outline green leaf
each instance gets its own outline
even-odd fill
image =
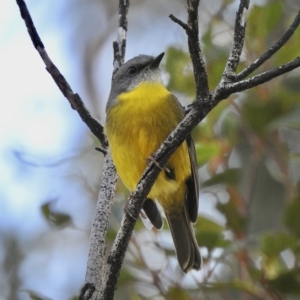
[[[214,45],[208,49],[206,49],[205,54],[205,55],[208,59],[206,66],[206,69],[209,75],[208,80],[210,90],[212,90],[216,88],[220,81],[226,65],[226,62],[228,58],[229,49],[216,45]]]
[[[251,281],[243,281],[239,279],[233,279],[232,281],[228,282],[222,282],[210,283],[208,290],[215,290],[219,291],[223,290],[228,291],[233,290],[237,290],[249,292],[250,294],[254,294],[254,289],[255,287]]]
[[[287,99],[284,102],[282,97],[276,97],[279,95],[273,97],[272,100],[262,101],[262,99],[256,99],[260,96],[253,92],[251,94],[249,93],[249,100],[245,104],[243,108],[243,116],[252,129],[256,134],[265,136],[264,135],[269,133],[269,130],[273,130],[274,128],[273,124],[277,122],[282,118],[293,112],[296,107],[294,103],[291,102],[291,100]],[[251,100],[250,98],[255,98]]]
[[[53,300],[37,292],[30,290],[22,290],[25,292],[29,295],[30,299],[35,300]]]
[[[52,207],[53,205],[53,200],[42,205],[41,208],[42,213],[45,218],[49,223],[49,224],[54,225],[59,227],[63,227],[69,225],[72,221],[70,215],[62,213],[54,212]]]
[[[197,222],[197,226],[199,226],[201,231],[201,229],[202,229],[207,231],[219,233],[222,233],[225,229],[223,226],[215,222],[207,217],[201,216],[199,216]]]
[[[283,220],[287,227],[300,239],[300,197],[299,197],[295,199],[294,200],[293,202],[288,204],[286,208],[284,213]]]
[[[278,291],[278,292],[287,294],[300,295],[300,269],[296,268],[280,274],[277,278],[268,281],[268,285],[273,289]]]
[[[207,247],[208,251],[212,251],[214,249],[218,247],[223,248],[227,247],[230,243],[230,242],[224,239],[223,233],[225,229],[224,227],[213,221],[203,216],[199,216],[198,219],[195,232],[196,232],[196,236],[199,246]]]
[[[268,258],[277,257],[280,253],[286,249],[295,249],[297,246],[297,240],[293,237],[285,233],[267,233],[262,236],[260,242],[260,247],[263,254]]]
[[[249,265],[248,267],[248,271],[252,279],[256,282],[258,282],[263,276],[263,270],[257,268],[252,265]]]
[[[221,131],[222,135],[231,145],[235,145],[239,140],[240,130],[239,131],[240,123],[240,117],[238,116],[234,113],[228,113],[224,119],[223,119]]]
[[[298,180],[296,184],[296,188],[297,188],[298,195],[300,195],[300,180]]]
[[[270,41],[268,38],[270,34],[280,22],[280,20],[283,16],[284,11],[283,4],[281,0],[272,0],[267,4],[263,6],[254,5],[251,10],[248,19],[248,24],[252,25],[247,27],[247,36],[246,34],[248,48],[250,48],[254,51],[261,53],[263,53],[269,45],[266,43]],[[263,20],[263,27],[261,22],[257,22],[257,20]]]
[[[211,178],[203,183],[202,186],[205,187],[214,185],[219,184],[226,184],[230,186],[237,186],[239,183],[241,178],[242,170],[238,168],[230,168],[232,169],[228,169],[221,173],[219,173],[215,175]]]
[[[210,160],[214,158],[218,157],[223,154],[223,150],[222,145],[219,140],[213,140],[211,141],[210,141],[199,143],[196,144],[197,161],[198,165],[202,165],[206,163]]]
[[[227,47],[222,47],[216,43],[213,42],[215,33],[215,27],[221,26],[219,20],[212,19],[210,23],[208,24],[208,28],[206,32],[202,38],[202,50],[206,60],[205,65],[206,70],[209,75],[208,80],[210,90],[214,89],[219,83],[223,73],[226,63],[230,49]]]
[[[191,298],[186,289],[184,289],[178,286],[174,286],[169,288],[166,296],[165,299],[175,299],[186,300],[190,300]]]
[[[219,103],[218,104],[218,105],[213,108],[206,117],[205,119],[208,126],[211,128],[212,132],[214,132],[214,128],[213,127],[220,119],[226,109],[227,108],[231,105],[230,101],[223,101]]]
[[[133,278],[132,274],[124,268],[122,268],[120,274],[118,282],[119,286],[124,285],[126,285],[132,283],[134,281]]]
[[[279,50],[278,54],[274,56],[273,61],[274,61],[274,65],[278,66],[286,63],[290,61],[290,60],[294,60],[298,55],[299,57],[299,48],[300,32],[299,27],[294,33],[293,35],[288,41],[285,46],[284,46]],[[290,75],[287,75],[288,81],[287,79],[286,84],[291,85],[289,84],[293,85],[294,91],[298,91],[299,93],[299,76],[294,76],[294,80],[292,80]],[[294,16],[291,15],[291,18],[284,17],[280,31],[282,31],[279,33],[283,34],[285,30],[287,30],[293,21]],[[280,35],[275,35],[278,36]],[[289,73],[292,74],[294,73]]]
[[[170,79],[167,88],[170,90],[185,94],[194,97],[195,95],[195,87],[194,76],[190,58],[190,55],[186,52],[178,48],[170,47],[166,52],[166,63],[165,67],[166,71],[170,73]]]
[[[245,228],[247,223],[247,219],[243,216],[241,215],[237,209],[237,207],[232,199],[230,199],[227,203],[223,204],[224,203],[218,203],[216,207],[225,217],[226,219],[226,223],[227,227],[235,232],[239,232],[244,231]]]

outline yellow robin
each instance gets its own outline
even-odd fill
[[[113,161],[120,177],[124,184],[130,191],[134,191],[147,165],[148,159],[158,148],[184,117],[184,110],[175,96],[166,89],[162,82],[159,65],[165,53],[162,53],[156,57],[145,55],[137,56],[123,64],[113,76],[111,89],[106,109],[107,113],[105,128]],[[154,201],[157,200],[163,209],[173,238],[180,267],[186,273],[192,269],[200,270],[201,264],[201,257],[193,229],[192,224],[196,222],[198,213],[198,202],[199,192],[195,148],[191,137],[188,137],[172,155],[160,173],[143,205],[144,212],[155,227],[160,229],[163,223],[158,209]]]

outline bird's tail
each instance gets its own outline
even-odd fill
[[[201,268],[202,260],[197,242],[195,236],[194,231],[187,212],[186,207],[184,207],[181,213],[175,217],[166,214],[167,220],[170,228],[174,243],[179,264],[184,273],[186,273],[192,269],[198,270]]]

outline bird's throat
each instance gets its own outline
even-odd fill
[[[124,105],[129,107],[133,110],[148,110],[159,104],[165,99],[170,96],[170,93],[160,81],[156,82],[145,82],[141,83],[135,88],[127,92],[120,94],[117,100]]]

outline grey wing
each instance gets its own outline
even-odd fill
[[[188,214],[192,223],[195,223],[197,219],[198,215],[199,192],[198,173],[198,172],[195,146],[191,136],[189,136],[186,140],[188,148],[191,166],[191,175],[186,182],[187,188],[186,205],[187,203]]]
[[[163,223],[162,218],[158,209],[155,203],[152,199],[147,198],[144,203],[143,205],[143,209],[146,214],[148,218],[151,222],[155,228],[160,229],[163,227]]]
[[[191,222],[194,223],[196,222],[198,214],[199,191],[198,176],[198,172],[195,146],[192,138],[190,134],[186,139],[186,141],[188,148],[191,166],[191,175],[186,181],[187,189],[186,204],[188,212],[189,217]],[[184,109],[181,104],[178,100],[173,94],[173,101],[177,102],[177,103],[181,108],[182,114],[183,115],[179,116],[182,120],[186,114]]]

